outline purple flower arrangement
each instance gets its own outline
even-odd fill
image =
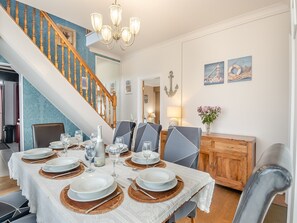
[[[209,124],[213,123],[216,118],[218,117],[221,112],[221,108],[218,106],[199,106],[197,109],[198,114],[201,118],[203,124]]]

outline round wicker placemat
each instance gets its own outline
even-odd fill
[[[80,164],[78,167],[70,171],[69,172],[69,174],[62,176],[54,178],[52,178],[58,175],[62,174],[64,173],[50,173],[46,172],[41,169],[39,170],[39,174],[46,178],[58,180],[67,179],[75,177],[83,173],[85,168],[84,168],[83,164]],[[64,172],[67,173],[68,173],[68,172]]]
[[[178,181],[177,185],[174,188],[167,191],[161,192],[154,192],[142,189],[147,192],[154,197],[158,199],[152,199],[140,191],[136,191],[130,186],[129,185],[128,192],[129,196],[133,199],[140,202],[149,203],[156,203],[165,201],[170,199],[174,197],[178,194],[180,193],[184,186],[184,183],[182,179],[178,176],[176,177]],[[134,179],[135,186],[136,185],[139,189],[140,188],[136,183]]]
[[[128,157],[132,155],[132,152],[128,150],[128,151],[120,154],[120,157]],[[107,157],[110,155],[108,153],[104,153],[106,154],[106,158]]]
[[[132,161],[132,157],[128,158],[125,161],[125,163],[129,166],[133,168],[142,169],[146,169],[146,165],[143,165],[135,163]],[[166,163],[164,161],[160,160],[161,161],[155,164],[151,164],[147,166],[149,167],[157,167],[164,168],[166,167]]]
[[[23,158],[23,157],[21,158],[23,162],[31,164],[41,164],[46,162],[50,160],[58,157],[58,156],[55,152],[52,156],[42,159],[35,160],[31,160]]]
[[[122,192],[119,195],[90,212],[87,214],[100,214],[108,212],[118,207],[122,203],[124,199],[124,195],[122,190],[118,185],[116,189],[112,194],[105,198],[100,199],[95,201],[87,202],[80,202],[74,201],[69,198],[67,194],[68,191],[70,186],[69,185],[64,188],[63,189],[60,194],[60,199],[63,205],[67,208],[75,212],[85,214],[86,210],[87,210],[98,204],[106,199],[111,196],[119,192]]]

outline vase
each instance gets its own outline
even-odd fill
[[[206,132],[207,135],[210,134],[210,123],[207,123],[205,124]]]

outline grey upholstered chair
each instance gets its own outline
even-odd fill
[[[124,139],[124,144],[126,144],[131,151],[131,146],[133,137],[134,129],[136,125],[136,123],[135,122],[127,121],[118,121],[116,124],[116,128],[114,133],[113,142],[114,144],[116,137],[123,137]]]
[[[24,216],[16,220],[10,222],[17,223],[34,223],[38,222],[36,220],[36,214],[34,214],[30,213],[30,214]]]
[[[197,169],[200,149],[201,134],[202,134],[201,128],[189,127],[184,127],[176,126],[168,128],[167,141],[165,147],[164,156],[164,160],[192,168]],[[166,223],[172,223],[179,219],[183,217],[188,217],[193,220],[196,215],[197,204],[192,201],[187,201],[178,209],[174,213]]]
[[[135,141],[134,152],[138,152],[142,151],[142,146],[144,141],[151,141],[153,150],[154,152],[158,152],[159,148],[159,141],[160,133],[162,129],[162,125],[151,123],[139,123],[137,130],[136,139]]]
[[[0,196],[0,222],[12,221],[21,217],[25,215],[29,214],[28,200],[23,196],[22,197],[21,191],[16,191],[18,192],[12,192],[6,195]]]
[[[292,161],[288,149],[282,144],[278,143],[271,146],[264,151],[246,185],[241,195],[240,200],[232,223],[259,223],[263,222],[264,218],[271,203],[276,194],[286,191],[291,185],[292,181]]]
[[[63,123],[46,123],[44,124],[34,124],[32,125],[33,145],[34,148],[43,147],[48,147],[50,142],[56,141],[60,140],[60,135],[65,132]]]

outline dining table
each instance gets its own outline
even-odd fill
[[[209,213],[214,189],[215,181],[208,173],[169,162],[163,161],[166,165],[166,168],[174,172],[183,182],[183,187],[181,191],[169,200],[153,203],[141,202],[134,199],[129,196],[128,189],[131,183],[128,178],[135,179],[141,171],[124,164],[129,157],[121,157],[117,163],[115,168],[117,175],[116,182],[120,185],[123,192],[123,200],[119,206],[109,211],[99,214],[92,214],[78,213],[65,206],[61,200],[61,194],[63,189],[69,185],[75,180],[88,174],[84,171],[78,176],[66,179],[52,179],[44,177],[40,173],[40,169],[46,164],[35,162],[31,163],[25,162],[22,159],[24,152],[17,152],[12,154],[8,164],[9,168],[10,177],[16,180],[22,191],[22,194],[29,200],[30,212],[36,213],[37,222],[52,223],[81,223],[86,222],[90,223],[94,222],[111,223],[156,223],[165,221],[182,205],[187,201],[191,200],[197,203],[197,206],[200,210]],[[112,161],[108,157],[104,166],[95,168],[95,172],[100,173],[111,174],[113,170]],[[68,150],[67,157],[75,157],[81,159],[86,165],[89,162],[85,160],[85,154],[83,150]]]

